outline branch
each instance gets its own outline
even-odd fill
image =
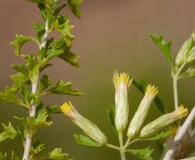
[[[21,160],[28,160],[29,158],[31,145],[32,143],[32,134],[28,133],[27,132],[26,140],[24,148],[23,159]],[[49,32],[48,24],[48,20],[46,20],[45,27],[45,33],[43,37],[41,45],[40,44],[39,49],[44,48],[45,48],[47,40],[48,40]],[[31,103],[31,109],[29,115],[29,117],[35,117],[36,113],[36,106],[37,108],[36,104],[34,104],[33,100]],[[36,93],[38,89],[38,82],[39,76],[37,76],[37,78],[36,83],[32,84],[32,88],[31,92],[32,94],[36,94]]]
[[[176,151],[177,147],[181,140],[184,136],[188,130],[191,126],[193,119],[194,121],[195,115],[195,106],[194,106],[187,118],[184,123],[179,130],[175,137],[171,147],[166,153],[163,159],[163,160],[167,160],[172,158],[174,155]]]

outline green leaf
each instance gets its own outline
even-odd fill
[[[79,19],[81,17],[82,13],[79,8],[79,4],[80,6],[83,2],[83,0],[68,0],[68,4],[74,15],[78,17]]]
[[[45,9],[46,10],[45,4],[43,3],[39,3],[38,6],[40,12],[43,19],[46,20],[47,18],[46,13]]]
[[[41,151],[45,149],[45,144],[39,144],[39,145],[31,147],[31,156],[33,155],[37,155],[36,154],[41,152]]]
[[[50,87],[52,83],[51,79],[46,75],[43,75],[39,82],[39,92],[43,91],[45,89]]]
[[[70,87],[71,89],[72,83],[70,82],[64,83],[63,79],[62,81],[61,79],[56,85],[48,90],[47,89],[47,94],[57,94],[66,95],[79,96],[83,96],[83,93],[79,92],[78,89],[71,90]]]
[[[149,138],[141,139],[144,140],[158,140],[166,137],[174,133],[170,132],[161,132],[160,134],[156,134],[155,136]]]
[[[98,143],[97,143],[87,136],[85,135],[80,134],[82,135],[78,135],[74,134],[74,136],[78,144],[90,146],[98,147],[102,146]]]
[[[61,53],[58,57],[70,64],[76,67],[79,67],[78,60],[78,56],[75,54],[71,52],[70,53],[70,48],[71,47],[67,46],[66,41],[63,37],[61,37],[55,41],[53,48],[62,50],[64,51],[62,55]]]
[[[13,68],[17,71],[21,73],[26,76],[28,76],[29,72],[25,66],[23,65],[19,65],[21,66],[13,64],[12,67]]]
[[[144,79],[140,79],[140,81],[138,82],[133,79],[133,82],[132,82],[135,87],[143,94],[145,94],[146,89],[148,84]],[[159,110],[163,113],[166,113],[166,110],[163,103],[159,97],[158,94],[154,100],[154,103],[158,109]]]
[[[62,113],[61,109],[59,109],[61,108],[56,105],[55,105],[51,107],[49,106],[48,106],[45,108],[49,114],[52,113],[56,113],[54,114],[61,113]]]
[[[107,111],[108,118],[116,134],[118,134],[118,133],[115,126],[115,106],[111,105]]]
[[[53,151],[49,152],[49,154],[48,158],[51,160],[66,160],[68,156],[68,154],[64,153],[62,153],[62,149],[60,148],[55,148]]]
[[[24,56],[21,51],[22,46],[27,42],[32,41],[38,42],[37,41],[34,37],[21,35],[16,35],[16,40],[10,43],[10,45],[15,46],[16,47],[15,51],[18,57],[19,56],[24,57]]]
[[[69,24],[69,21],[68,16],[59,16],[58,19],[57,18],[54,24],[54,29],[61,33],[65,38],[66,44],[69,46],[73,45],[72,44],[72,42],[70,41],[72,41],[74,37],[70,32],[73,28],[74,26]]]
[[[0,92],[0,101],[7,103],[11,103],[21,105],[25,107],[27,107],[17,95],[17,90],[14,88],[10,88],[7,86],[6,86],[3,94],[3,92]]]
[[[158,46],[163,52],[167,59],[171,67],[173,66],[173,64],[171,54],[170,48],[171,46],[171,41],[167,42],[164,40],[163,35],[158,36],[160,37],[153,36],[155,35],[150,35],[150,36],[152,39]]]
[[[60,58],[70,64],[76,67],[79,67],[78,60],[79,57],[75,54],[71,52],[64,52],[64,53],[58,56]]]
[[[60,7],[56,7],[55,11],[54,12],[54,16],[57,17],[62,9],[67,5],[65,4],[61,5]]]
[[[41,43],[43,37],[45,33],[45,25],[41,23],[36,23],[38,24],[33,24],[33,26],[36,32],[39,43]]]
[[[7,126],[3,124],[2,125],[4,130],[0,135],[0,142],[1,142],[9,138],[11,139],[15,139],[13,138],[17,137],[18,133],[14,128],[10,122],[9,122],[8,126]]]
[[[53,65],[49,63],[46,63],[48,64],[44,64],[40,69],[40,73],[41,72],[47,68]]]
[[[26,84],[30,84],[29,78],[24,75],[25,74],[19,73],[18,74],[12,75],[10,77],[14,82],[13,88],[14,87],[15,88],[19,88],[23,85]]]
[[[150,148],[146,148],[144,149],[129,149],[125,151],[128,152],[129,152],[134,155],[140,158],[140,159],[147,160],[153,160],[153,157],[152,159],[151,155],[153,151],[154,150],[150,150]]]

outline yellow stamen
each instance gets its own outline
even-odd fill
[[[118,88],[118,86],[121,82],[122,83],[126,84],[129,89],[130,84],[131,86],[132,80],[132,78],[131,80],[128,74],[127,76],[127,74],[123,72],[124,73],[120,73],[120,76],[117,71],[115,71],[113,77],[113,81],[116,88]]]
[[[73,110],[73,105],[71,104],[71,102],[65,103],[60,107],[62,112],[63,112],[64,114],[69,115],[69,113]],[[68,104],[68,103],[70,103]]]
[[[158,93],[158,89],[157,91],[158,88],[153,85],[152,87],[150,83],[147,87],[146,92],[146,96],[148,96],[152,94],[153,95],[157,95]]]
[[[185,109],[183,105],[182,105],[175,111],[180,118],[181,118],[187,115],[188,113],[188,109],[186,107]]]

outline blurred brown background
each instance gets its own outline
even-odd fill
[[[182,44],[195,29],[195,1],[191,0],[182,1],[174,0],[170,1],[168,0],[160,1],[152,0],[146,1],[126,0],[122,1],[118,0],[85,0],[84,4],[80,7],[83,13],[81,20],[74,17],[70,12],[68,7],[64,9],[63,14],[70,13],[70,21],[75,27],[72,32],[75,37],[73,44],[72,51],[79,55],[80,69],[74,68],[58,59],[53,60],[53,66],[45,71],[55,83],[60,79],[64,79],[64,81],[71,81],[73,84],[73,88],[80,88],[78,89],[86,94],[82,97],[48,96],[42,100],[47,104],[53,105],[55,104],[60,105],[64,102],[70,100],[79,111],[81,113],[100,127],[107,135],[110,143],[118,145],[118,140],[109,123],[107,118],[106,111],[111,104],[114,104],[114,89],[112,81],[112,73],[116,69],[120,72],[125,71],[132,75],[135,79],[144,78],[150,83],[158,86],[161,98],[164,102],[168,111],[173,111],[173,101],[172,84],[169,65],[161,51],[150,39],[149,34],[153,34],[158,35],[163,34],[166,40],[172,40],[172,52],[174,57]],[[3,90],[4,86],[13,84],[8,75],[16,73],[10,66],[14,64],[24,63],[23,59],[16,57],[14,53],[14,48],[8,44],[15,39],[15,34],[21,34],[35,36],[31,23],[36,23],[41,21],[41,17],[35,4],[27,2],[23,0],[0,0],[0,51],[1,55],[0,64],[0,89]],[[82,133],[65,115],[54,115],[52,118],[54,123],[51,126],[40,129],[36,136],[44,143],[46,143],[46,149],[51,150],[56,147],[62,147],[64,152],[68,153],[76,160],[110,160],[119,160],[120,156],[117,151],[104,147],[96,148],[78,145],[74,139],[73,134],[80,134]],[[190,108],[194,105],[194,91],[195,87],[193,78],[179,82],[179,102]],[[5,104],[0,104],[0,122],[6,124],[10,121],[17,125],[12,115],[18,116],[27,115],[26,111],[22,108],[17,106]],[[143,96],[132,86],[129,95],[131,118]],[[11,153],[11,150],[18,149],[18,153],[21,155],[23,151],[19,140],[14,140],[13,143],[9,141],[0,144],[0,151]],[[146,123],[154,119],[161,114],[154,106],[151,110]],[[148,147],[148,143],[153,148],[157,147],[155,142],[147,143],[138,143],[131,148],[141,148]],[[33,53],[37,52],[36,46],[30,44],[23,50]],[[153,154],[154,159],[159,159],[159,151],[156,149]],[[137,159],[129,154],[127,159]]]

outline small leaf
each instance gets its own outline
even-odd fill
[[[79,67],[78,60],[79,57],[75,54],[71,52],[64,52],[64,53],[58,56],[60,58],[70,64],[76,67]]]
[[[39,92],[43,91],[45,89],[50,87],[52,83],[51,79],[46,75],[43,75],[41,79],[40,78],[39,87]]]
[[[21,35],[16,35],[16,40],[10,43],[10,45],[15,46],[16,47],[15,51],[17,55],[18,56],[24,57],[22,56],[24,56],[21,51],[22,46],[27,42],[32,41],[38,42],[37,41],[34,37]]]
[[[149,138],[141,139],[144,140],[158,140],[166,137],[174,133],[170,132],[161,132],[160,134],[156,134],[155,136]]]
[[[33,24],[33,26],[36,32],[39,43],[40,43],[45,33],[45,25],[41,23],[36,23],[38,24]]]
[[[21,73],[26,76],[28,76],[29,72],[25,66],[23,65],[18,66],[18,65],[13,64],[12,67],[17,71]]]
[[[118,133],[115,126],[115,106],[111,105],[107,111],[108,117],[109,120],[116,134],[118,135]]]
[[[49,114],[52,113],[56,113],[54,114],[61,113],[62,113],[61,109],[59,109],[61,108],[56,105],[55,105],[51,107],[49,106],[48,106],[45,108]]]
[[[80,6],[83,2],[83,0],[68,0],[68,4],[74,15],[78,17],[79,19],[81,17],[82,13],[79,8],[79,4]]]
[[[70,53],[70,48],[71,47],[67,46],[66,41],[63,37],[61,37],[55,41],[53,48],[63,50],[64,52],[58,56],[60,58],[70,64],[76,67],[79,67],[78,60],[78,56],[75,54],[71,52]]]
[[[87,136],[85,135],[80,134],[82,135],[78,135],[74,134],[74,136],[78,144],[90,146],[99,147],[102,145],[98,143],[97,143]]]
[[[17,95],[17,90],[14,88],[10,88],[7,86],[6,85],[4,93],[2,92],[0,92],[0,101],[7,103],[11,103],[21,105],[25,107],[27,107]]]
[[[154,151],[149,149],[151,148],[146,148],[144,149],[129,149],[125,151],[128,152],[129,152],[138,157],[141,159],[146,160],[152,160],[154,159],[150,156],[152,153]]]
[[[35,155],[45,149],[45,144],[40,144],[38,145],[34,147],[35,146],[31,147],[31,153],[32,151],[31,155]]]
[[[66,44],[69,46],[71,46],[72,43],[71,42],[74,37],[70,32],[73,28],[74,26],[69,24],[69,20],[67,16],[59,16],[57,20],[55,21],[54,25],[54,29],[55,29],[62,34],[65,38]]]
[[[10,122],[9,122],[8,126],[7,126],[3,124],[2,125],[4,130],[0,135],[0,142],[1,142],[9,138],[12,139],[14,139],[18,134],[16,130],[14,128]]]
[[[48,158],[52,160],[66,160],[68,156],[68,154],[64,153],[62,153],[62,149],[60,148],[55,148],[53,151],[49,152],[49,154]]]
[[[65,4],[61,5],[61,6],[56,8],[54,12],[54,16],[57,17],[62,9],[67,5]]]
[[[170,48],[171,46],[171,41],[167,42],[165,41],[162,35],[158,36],[160,37],[153,36],[155,35],[150,35],[150,36],[152,39],[158,46],[163,52],[167,59],[171,67],[172,67],[173,64],[171,54]]]
[[[17,73],[19,74],[11,75],[10,77],[14,82],[13,88],[14,87],[15,88],[19,88],[23,85],[26,84],[30,84],[29,80],[30,79],[21,73]]]
[[[132,82],[135,87],[143,94],[145,94],[146,88],[148,84],[144,79],[140,79],[140,81],[138,82],[133,79],[133,82]],[[154,102],[156,106],[158,109],[159,110],[163,113],[166,113],[166,111],[163,103],[159,97],[158,94],[154,100]]]
[[[79,96],[83,96],[83,93],[79,92],[78,89],[71,90],[70,87],[71,89],[72,83],[70,82],[64,83],[63,79],[62,81],[61,79],[54,87],[48,90],[47,89],[47,94],[57,94],[68,95]]]

